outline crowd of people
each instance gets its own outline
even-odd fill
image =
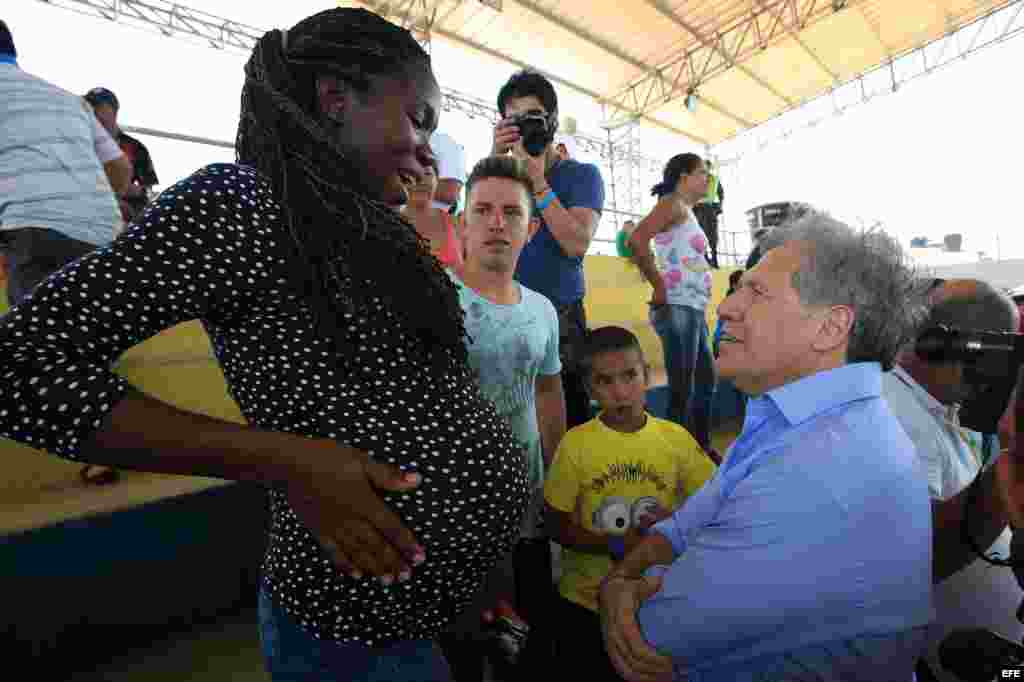
[[[145,147],[117,127],[118,99],[105,88],[78,97],[19,69],[11,31],[0,21],[0,137],[34,143],[0,147],[0,225],[11,309],[0,321],[0,435],[93,467],[87,480],[111,480],[120,468],[253,482],[267,487],[272,515],[258,601],[260,637],[272,680],[469,681],[544,678],[565,665],[590,680],[922,680],[945,676],[937,661],[938,640],[954,627],[989,627],[1019,640],[1024,629],[1012,616],[1021,595],[1009,569],[992,570],[971,548],[961,522],[974,496],[970,537],[984,548],[1008,548],[1020,441],[1005,449],[959,424],[956,409],[974,390],[960,363],[936,362],[916,353],[916,334],[929,325],[1016,331],[1021,317],[1006,295],[976,280],[931,281],[913,267],[898,244],[881,231],[861,232],[813,209],[759,237],[757,259],[731,280],[712,343],[707,327],[722,189],[702,157],[684,152],[666,163],[654,209],[627,232],[624,245],[651,286],[650,322],[661,339],[671,399],[667,420],[648,413],[651,370],[635,333],[618,326],[588,328],[583,263],[604,208],[604,180],[558,133],[558,95],[547,77],[526,69],[499,87],[490,155],[467,168],[463,146],[437,130],[442,102],[429,57],[411,33],[366,10],[331,9],[260,37],[246,65],[235,164],[210,164],[152,197],[157,180]],[[120,353],[181,321],[201,320],[245,426],[184,411],[147,396],[110,369]],[[744,427],[723,457],[711,447],[711,405],[718,376],[746,395]],[[562,548],[561,577],[553,586],[552,542]]]

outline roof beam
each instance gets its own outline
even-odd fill
[[[694,91],[703,83],[733,68],[739,69],[782,100],[789,109],[797,102],[777,91],[742,65],[744,61],[778,41],[790,31],[797,31],[834,13],[833,3],[826,0],[769,0],[723,30],[716,30],[713,36],[704,34],[679,17],[661,0],[645,0],[696,38],[699,45],[685,48],[656,70],[661,75],[657,79],[647,75],[629,84],[611,98],[614,119],[626,121],[639,115],[644,115]],[[864,2],[866,0],[849,0],[844,7]]]
[[[880,29],[867,15],[864,11],[863,7],[858,8],[861,17],[869,27],[872,33],[890,60],[893,58],[893,51],[885,42],[882,37]]]
[[[884,62],[848,79],[841,87],[853,87],[867,76],[882,69],[888,70],[893,77],[891,89],[866,93],[840,109],[809,120],[801,119],[792,126],[783,126],[781,134],[759,135],[759,128],[743,132],[742,136],[760,149],[775,141],[789,137],[796,130],[816,125],[830,116],[834,116],[853,107],[866,104],[876,98],[896,91],[904,84],[929,75],[959,60],[965,59],[979,51],[1014,37],[1024,35],[1024,0],[1005,0],[969,22],[960,25],[953,34],[933,37],[920,43],[895,61],[909,63],[920,60],[926,65],[924,69],[894,69],[894,62]],[[979,35],[990,19],[998,21],[1004,18],[1008,19],[1003,27],[981,39]],[[715,147],[716,151],[724,149],[731,151],[729,145],[741,136],[736,135],[721,142]],[[962,38],[977,27],[977,31],[969,48],[964,49]],[[928,58],[926,52],[930,47],[941,43],[938,55]],[[737,155],[721,163],[737,162],[746,153],[741,150]],[[824,93],[809,101],[815,101],[828,97],[831,93]],[[790,111],[773,118],[785,121]],[[947,48],[954,44],[953,54],[949,54]]]
[[[605,106],[611,103],[607,96],[598,93],[543,70],[507,54],[450,31],[434,27],[432,33],[447,40],[472,49],[522,69],[530,69],[543,74],[551,81],[584,95]],[[631,111],[629,120],[642,120],[662,129],[687,138],[701,145],[708,146],[710,141],[691,132],[687,132],[656,119],[641,111]],[[383,14],[388,8],[388,3],[372,0],[361,0],[362,4],[385,17],[394,15]],[[623,107],[615,103],[615,111],[621,111]]]
[[[830,68],[819,55],[802,40],[799,35],[799,30],[787,25],[787,32],[797,44],[815,63],[824,73],[828,75],[834,84],[840,81],[839,75]],[[766,0],[758,0],[758,4],[764,9],[766,8]]]
[[[714,39],[706,36],[695,27],[678,16],[673,9],[667,6],[663,0],[646,0],[647,4],[654,8],[663,16],[682,28],[706,48],[716,53],[732,67],[735,68],[788,105],[792,107],[793,101],[747,67],[739,63],[735,59],[719,42],[717,34]]]
[[[439,8],[443,0],[390,0],[390,2],[381,2],[379,14],[383,16],[391,15],[396,17],[401,17],[401,24],[404,29],[420,34],[428,44],[436,20]]]
[[[650,65],[628,54],[620,48],[604,39],[595,35],[583,28],[527,0],[511,0],[511,1],[548,22],[564,30],[580,40],[590,44],[621,61],[625,62],[642,73],[646,73],[660,79],[660,74],[654,71]],[[752,123],[729,111],[723,106],[717,102],[708,98],[701,98],[704,103],[721,115],[746,128],[752,127]]]

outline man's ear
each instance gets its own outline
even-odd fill
[[[331,75],[319,75],[316,80],[317,95],[320,112],[324,117],[339,124],[343,121],[347,110],[350,93],[350,88],[343,80]]]
[[[812,346],[816,351],[829,351],[834,350],[848,343],[855,320],[855,312],[852,307],[845,305],[836,305],[829,308],[822,317],[817,331],[817,335]]]

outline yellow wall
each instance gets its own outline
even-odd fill
[[[209,340],[198,322],[192,321],[168,330],[131,349],[122,356],[115,369],[141,390],[159,399],[184,409],[238,422],[244,421],[238,407],[228,395],[223,376],[213,357]],[[656,370],[664,367],[660,342],[647,321],[647,303],[651,290],[638,271],[621,258],[609,256],[588,256],[585,262],[588,290],[586,301],[589,327],[615,324],[628,328],[638,335],[648,361]],[[0,500],[13,505],[34,501],[42,490],[54,491],[76,485],[79,465],[34,451],[10,441],[0,440],[0,459],[3,463],[3,474],[0,478]],[[714,298],[719,301],[728,285],[728,271],[715,271],[714,276]],[[0,314],[6,311],[6,294],[0,282]],[[708,320],[712,330],[715,322],[714,306],[709,306]]]
[[[209,341],[200,324],[194,321],[176,326],[127,351],[114,368],[141,390],[161,400],[184,409],[238,422],[244,421],[236,404],[229,398],[223,376],[213,357]],[[51,500],[62,495],[61,491],[78,487],[78,473],[81,465],[27,447],[8,440],[0,439],[0,461],[4,462],[0,479],[0,516],[7,514],[23,515],[22,507],[42,499]],[[6,290],[0,283],[0,314],[6,312]],[[174,485],[161,485],[154,489],[160,491],[175,489]],[[0,529],[11,526],[0,517]]]
[[[587,283],[587,296],[585,300],[589,327],[593,328],[605,325],[615,325],[624,327],[634,332],[639,338],[649,364],[656,369],[663,369],[664,365],[660,340],[649,324],[647,303],[651,295],[651,288],[637,268],[624,259],[616,256],[593,255],[585,258],[585,268]],[[708,305],[707,316],[709,329],[714,330],[717,319],[716,309],[728,288],[728,278],[733,269],[713,270],[712,305]]]

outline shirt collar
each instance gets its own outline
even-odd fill
[[[934,414],[946,417],[958,423],[959,405],[947,406],[939,401],[922,386],[904,369],[898,364],[891,370],[894,377],[909,388],[909,389],[926,410]]]
[[[873,362],[858,362],[819,372],[771,390],[755,401],[773,405],[791,425],[797,425],[831,409],[863,399],[881,397],[882,377],[880,364]]]

